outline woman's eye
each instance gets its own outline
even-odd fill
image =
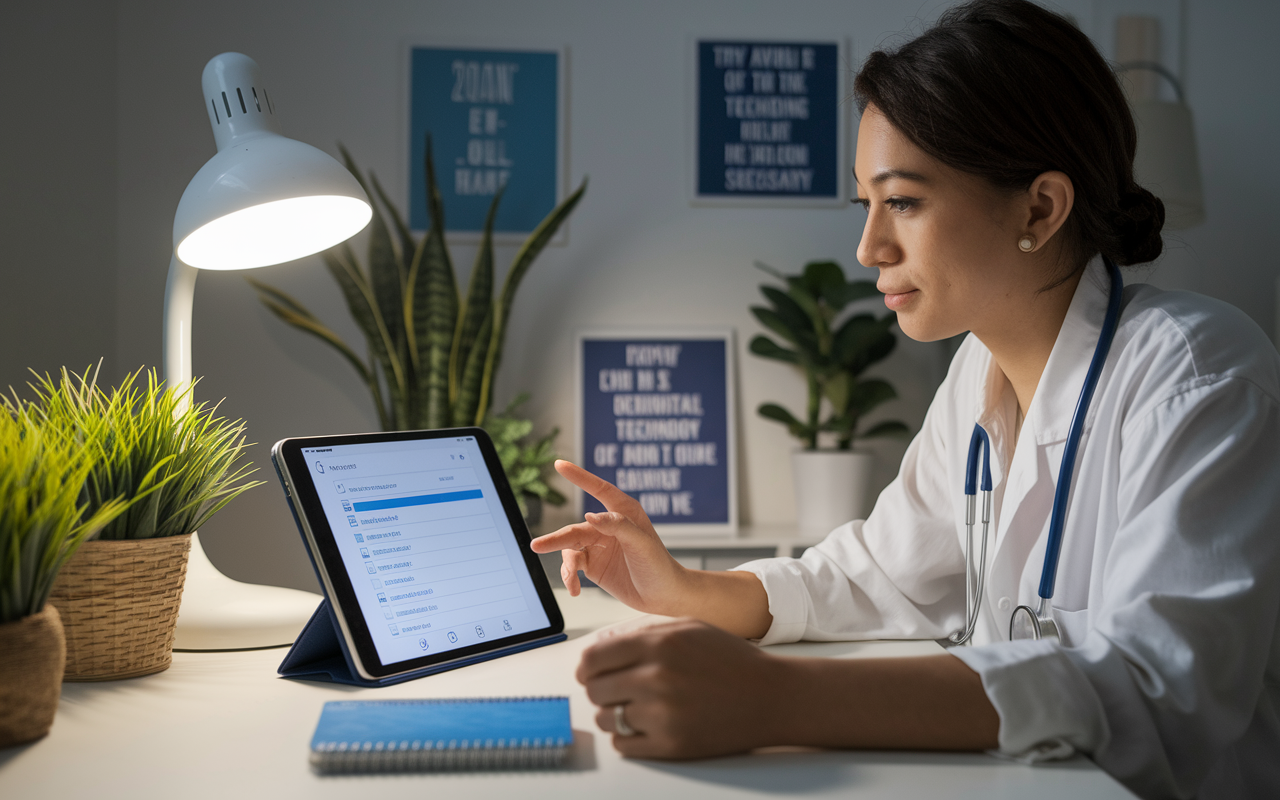
[[[890,198],[884,201],[886,205],[895,212],[902,213],[908,211],[916,205],[916,201],[912,199],[902,198]]]

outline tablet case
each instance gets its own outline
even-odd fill
[[[381,679],[366,679],[361,677],[355,667],[328,599],[324,599],[306,625],[278,668],[279,675],[286,678],[325,681],[368,687],[386,686],[528,650],[565,640],[567,635],[562,633],[439,664],[432,665]]]

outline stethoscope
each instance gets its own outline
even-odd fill
[[[1013,611],[1009,632],[1009,639],[1047,639],[1060,642],[1058,626],[1054,620],[1051,605],[1060,555],[1073,472],[1089,406],[1117,329],[1123,284],[1118,268],[1109,258],[1103,257],[1110,279],[1110,293],[1103,326],[1072,419],[1055,490],[1037,606],[1020,605]],[[953,644],[960,645],[969,642],[975,630],[984,592],[987,544],[991,512],[992,483],[989,464],[990,444],[988,435],[981,425],[975,424],[968,451],[964,492],[967,496],[965,553],[966,613],[964,628],[948,637]],[[977,566],[972,559],[978,488],[982,491],[982,535]],[[981,458],[981,483],[977,478]]]

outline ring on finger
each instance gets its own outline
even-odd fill
[[[618,704],[613,707],[613,714],[615,726],[615,732],[619,735],[625,737],[635,736],[638,732],[627,723],[625,716],[625,704]]]

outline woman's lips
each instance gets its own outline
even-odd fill
[[[886,292],[884,295],[884,301],[887,308],[894,311],[898,311],[904,307],[919,294],[919,290],[910,290],[903,292],[896,293]]]

